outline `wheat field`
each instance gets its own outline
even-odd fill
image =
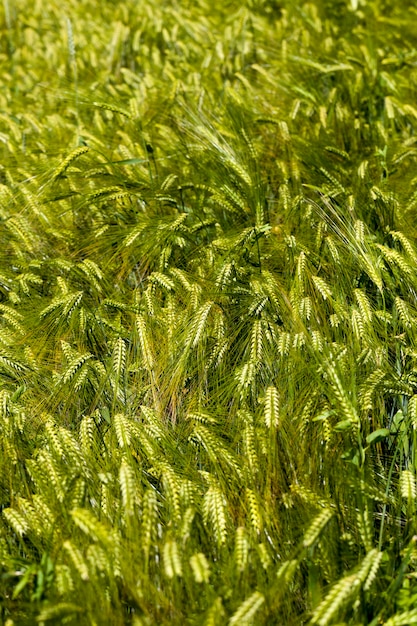
[[[417,30],[417,10],[410,0],[309,0],[184,1],[2,0],[0,20],[0,622],[6,626],[67,624],[81,626],[301,626],[417,625]]]

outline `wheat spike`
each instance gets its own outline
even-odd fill
[[[68,555],[71,563],[82,581],[89,581],[89,572],[88,567],[83,557],[81,552],[70,540],[66,540],[62,545],[63,548]]]
[[[127,520],[133,516],[135,509],[137,488],[136,490],[136,481],[134,471],[126,459],[122,459],[119,472],[119,479],[122,501],[123,512],[126,519]]]
[[[403,470],[400,475],[400,486],[401,496],[411,502],[415,500],[417,496],[417,492],[416,481],[414,474],[409,470]]]
[[[103,522],[99,521],[91,511],[83,508],[76,508],[71,511],[71,516],[77,527],[81,529],[84,533],[94,541],[100,542],[106,549],[114,549],[114,543],[113,538]]]
[[[29,525],[25,516],[20,513],[16,510],[11,508],[6,508],[2,513],[8,523],[13,529],[14,532],[19,536],[23,536],[29,529]]]
[[[169,579],[175,576],[182,577],[182,564],[177,544],[175,541],[167,541],[164,546],[163,553],[165,572]]]
[[[203,553],[199,552],[194,554],[190,558],[190,564],[193,574],[195,581],[200,584],[203,583],[208,583],[210,578],[210,569],[209,564],[206,557]]]
[[[254,531],[258,534],[262,531],[262,519],[260,510],[257,498],[255,493],[252,489],[246,488],[245,492],[246,500],[248,508],[248,517],[250,524]]]
[[[322,532],[332,518],[334,513],[328,509],[324,509],[315,519],[312,523],[309,528],[304,535],[303,540],[303,547],[306,548],[310,547],[312,545],[319,539]]]
[[[55,182],[60,176],[62,176],[71,164],[78,158],[89,151],[89,149],[86,145],[75,149],[68,155],[54,171],[51,178],[51,182]]]
[[[378,559],[378,551],[374,549],[369,552],[365,557],[355,573],[348,575],[337,582],[317,608],[312,617],[311,623],[321,626],[327,626],[329,623],[337,614],[346,603],[352,603],[354,599],[359,593],[361,587],[368,577],[372,567]]]
[[[211,486],[206,493],[203,500],[203,505],[202,509],[205,522],[208,525],[212,528],[216,542],[220,546],[225,543],[228,534],[227,527],[227,513],[225,497],[218,487]]]
[[[278,427],[279,421],[279,395],[277,390],[273,385],[267,388],[265,395],[264,412],[264,420],[266,425],[269,429]]]
[[[231,617],[228,623],[229,626],[249,626],[249,624],[253,623],[253,619],[265,601],[265,597],[258,591],[256,591],[244,601]]]
[[[247,536],[245,527],[237,527],[235,537],[235,542],[234,555],[236,567],[239,573],[243,572],[247,566],[248,561],[249,549],[249,542]]]
[[[113,418],[113,427],[115,431],[117,439],[118,445],[122,448],[129,448],[131,444],[132,438],[132,431],[130,422],[126,415],[121,413],[117,413]]]

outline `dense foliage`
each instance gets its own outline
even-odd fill
[[[417,12],[412,2],[353,0],[188,2],[67,0],[63,2],[4,0],[0,16],[0,610],[3,624],[152,625],[266,625],[417,624],[417,365],[417,134]]]

